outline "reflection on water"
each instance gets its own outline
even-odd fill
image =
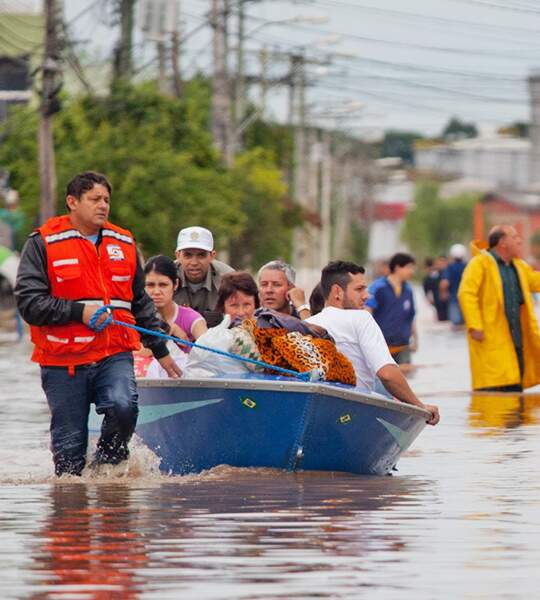
[[[86,590],[89,598],[103,598],[112,592],[121,592],[123,598],[135,597],[138,587],[134,577],[135,570],[147,561],[144,541],[137,527],[138,512],[136,506],[130,507],[129,490],[123,490],[105,485],[89,489],[86,485],[60,483],[51,487],[47,494],[47,515],[40,530],[35,534],[37,541],[31,556],[33,563],[32,570],[41,576],[35,579],[34,587],[38,590],[34,598],[47,597],[48,593]]]
[[[222,468],[184,482],[168,481],[142,488],[119,484],[89,486],[72,482],[53,485],[43,490],[42,504],[45,515],[41,524],[32,535],[30,572],[35,599],[77,590],[79,598],[104,598],[112,592],[123,598],[136,598],[143,592],[161,589],[164,581],[174,581],[174,596],[180,592],[198,589],[203,596],[218,597],[228,588],[229,597],[238,597],[244,585],[254,593],[262,582],[286,583],[292,596],[296,587],[316,596],[322,575],[342,579],[341,586],[371,578],[365,560],[375,561],[378,555],[399,563],[400,554],[407,551],[410,535],[399,531],[391,532],[379,523],[376,513],[398,507],[414,506],[429,486],[428,482],[394,478],[384,479],[343,475],[331,476],[320,474],[284,474],[268,470],[237,470]],[[220,593],[212,592],[208,580],[209,571],[224,579]]]
[[[471,394],[470,413],[469,422],[471,427],[481,429],[483,433],[493,435],[501,434],[505,429],[517,428],[523,426],[536,425],[540,424],[540,394],[498,394],[494,393],[486,394],[475,394]]]
[[[135,443],[128,468],[79,479],[54,480],[48,444],[48,412],[39,383],[38,369],[28,361],[29,344],[0,343],[0,557],[2,598],[84,599],[131,598],[263,599],[280,598],[464,598],[479,599],[536,597],[539,586],[540,479],[536,476],[540,459],[540,395],[470,395],[466,345],[462,335],[439,326],[422,328],[413,384],[423,397],[441,407],[442,420],[439,427],[426,429],[401,461],[395,477],[366,477],[327,473],[293,473],[220,467],[202,475],[172,478],[159,474],[151,451]]]

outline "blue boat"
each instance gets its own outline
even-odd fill
[[[290,470],[319,470],[381,475],[390,473],[401,455],[412,443],[425,426],[429,413],[411,405],[356,391],[348,386],[320,383],[307,383],[280,376],[251,376],[244,378],[212,378],[200,380],[142,379],[138,381],[140,412],[135,434],[161,459],[160,469],[166,473],[180,475],[199,472],[220,465],[240,467],[269,467]],[[90,428],[97,432],[99,423],[94,420]]]

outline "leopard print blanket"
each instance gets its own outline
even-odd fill
[[[356,385],[356,376],[352,365],[348,358],[338,351],[334,343],[327,339],[317,338],[297,332],[290,332],[283,328],[258,328],[253,320],[245,320],[239,328],[250,333],[255,342],[260,360],[272,365],[301,372],[316,371],[319,375],[319,379],[352,385]],[[240,336],[245,340],[245,335]]]

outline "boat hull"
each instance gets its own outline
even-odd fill
[[[223,464],[239,467],[269,467],[285,469],[340,471],[363,474],[387,474],[392,470],[401,454],[413,442],[425,425],[428,413],[409,405],[355,392],[338,386],[286,381],[276,378],[265,380],[220,379],[201,380],[142,380],[138,382],[140,410],[136,433],[161,459],[160,469],[164,472],[174,474],[195,473]]]

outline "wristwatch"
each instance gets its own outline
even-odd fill
[[[299,313],[305,310],[312,312],[311,311],[309,304],[306,303],[296,308],[297,312]]]

